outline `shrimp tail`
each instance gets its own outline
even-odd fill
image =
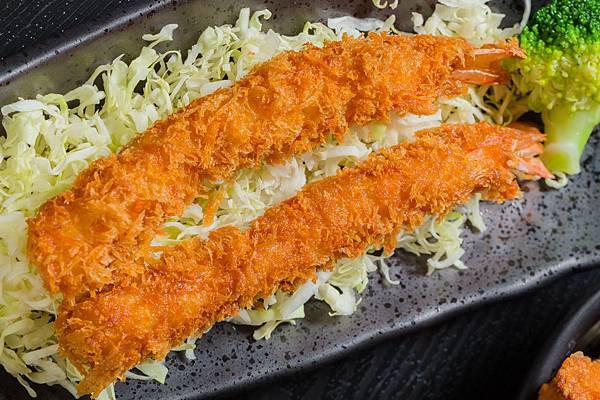
[[[512,38],[504,42],[501,42],[495,45],[485,45],[482,47],[473,49],[465,58],[463,66],[452,73],[453,78],[464,83],[483,85],[497,85],[507,83],[510,79],[510,75],[501,65],[502,61],[509,59],[522,59],[526,57],[525,53],[519,46],[516,38]]]
[[[518,130],[521,134],[515,144],[515,152],[516,158],[509,164],[513,168],[513,172],[520,178],[530,180],[540,178],[554,178],[554,176],[543,163],[539,157],[542,153],[544,149],[543,143],[547,137],[535,127],[529,124],[522,122],[515,122],[508,127]]]

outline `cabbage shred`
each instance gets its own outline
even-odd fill
[[[385,21],[344,17],[329,21],[329,26],[309,22],[297,36],[284,36],[271,31],[263,32],[261,20],[272,16],[268,9],[250,14],[250,9],[242,9],[236,24],[207,28],[186,54],[177,50],[157,51],[172,39],[177,25],[167,25],[160,32],[142,36],[146,43],[139,56],[128,62],[122,55],[109,64],[98,67],[86,83],[66,94],[39,95],[34,99],[22,99],[1,109],[6,136],[0,138],[0,364],[24,386],[32,397],[37,396],[30,383],[61,385],[75,396],[75,386],[82,376],[68,361],[59,355],[53,323],[60,299],[51,297],[44,289],[41,278],[26,257],[27,220],[44,202],[69,188],[78,174],[94,160],[115,152],[154,123],[199,97],[204,96],[241,78],[255,65],[284,50],[300,50],[308,42],[321,47],[325,41],[339,39],[344,32],[357,37],[364,31],[394,31],[392,17]],[[293,158],[282,164],[241,171],[232,185],[228,187],[213,224],[209,227],[203,227],[203,201],[199,200],[187,208],[183,215],[164,224],[165,236],[155,237],[154,245],[172,245],[192,236],[206,237],[210,231],[226,225],[244,227],[267,208],[292,196],[307,183],[335,174],[342,166],[356,165],[374,151],[411,139],[416,130],[438,126],[442,123],[470,123],[485,120],[506,125],[526,110],[510,86],[470,88],[465,96],[442,102],[440,111],[432,116],[394,115],[389,123],[375,122],[366,126],[351,128],[342,144],[332,141],[314,151]],[[373,255],[370,251],[358,258],[338,260],[332,272],[319,272],[317,281],[304,284],[292,294],[277,291],[253,310],[241,310],[230,322],[256,326],[255,339],[268,338],[279,324],[304,318],[304,304],[312,298],[326,302],[331,309],[330,315],[348,315],[354,312],[371,273],[379,270],[387,283],[394,284],[384,257]],[[476,229],[485,230],[476,198],[441,220],[432,215],[417,231],[400,233],[397,247],[415,254],[427,256],[428,273],[447,267],[466,268],[460,259],[463,254],[461,234],[467,219]],[[517,28],[499,29],[503,15],[493,13],[483,0],[441,0],[432,17],[426,20],[418,14],[413,15],[415,30],[420,33],[465,37],[477,44],[493,42],[516,34]],[[162,363],[150,360],[127,373],[128,378],[164,381],[168,370]],[[193,359],[194,337],[175,349]],[[116,398],[112,384],[99,397],[104,400]]]

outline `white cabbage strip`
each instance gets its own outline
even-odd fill
[[[206,29],[188,52],[173,50],[157,52],[156,45],[171,41],[176,25],[167,25],[159,33],[142,36],[147,43],[137,58],[119,57],[110,64],[100,66],[86,83],[64,95],[49,94],[7,105],[1,109],[6,136],[0,139],[0,364],[35,396],[29,382],[61,385],[75,395],[75,384],[82,378],[75,368],[59,355],[53,322],[58,303],[44,289],[39,275],[26,256],[26,218],[33,216],[42,203],[70,187],[78,174],[94,160],[115,152],[154,122],[199,97],[231,84],[245,75],[253,66],[284,50],[299,50],[306,42],[321,46],[325,40],[337,40],[343,31],[354,35],[373,30],[393,30],[393,18],[383,21],[346,17],[330,20],[331,28],[319,23],[307,23],[301,33],[292,37],[262,31],[261,19],[271,17],[267,9],[251,15],[249,9],[243,9],[236,24]],[[471,88],[468,95],[444,102],[439,113],[429,116],[395,115],[390,122],[351,128],[343,144],[331,142],[312,152],[298,156],[281,165],[242,171],[223,199],[214,224],[208,228],[202,226],[203,202],[190,205],[181,218],[168,221],[164,226],[169,237],[156,237],[154,244],[173,245],[190,236],[206,237],[209,231],[225,225],[245,226],[268,207],[293,195],[306,183],[334,174],[342,166],[356,164],[378,149],[411,139],[414,131],[442,124],[485,120],[507,123],[524,111],[510,87]],[[292,322],[304,316],[304,305],[311,297],[324,301],[331,307],[331,315],[346,315],[354,312],[371,273],[379,269],[388,282],[393,283],[384,258],[366,254],[353,260],[340,260],[331,273],[320,273],[317,282],[308,282],[292,294],[279,292],[262,301],[261,308],[241,311],[232,322],[257,326],[255,338],[268,338],[281,322]],[[402,249],[427,256],[429,272],[452,265],[463,269],[460,232],[467,218],[477,229],[484,229],[476,198],[441,221],[432,218],[415,232],[400,234],[398,246]],[[492,42],[514,34],[516,29],[500,30],[502,16],[491,12],[483,0],[456,1],[442,0],[427,22],[419,15],[413,16],[417,32],[466,37],[476,43]],[[126,375],[131,378],[164,381],[168,369],[160,362],[147,361]],[[193,359],[194,337],[175,349]],[[103,400],[116,398],[112,384],[101,394]]]

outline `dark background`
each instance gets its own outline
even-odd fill
[[[228,399],[247,398],[264,400],[307,399],[462,399],[509,399],[514,397],[534,357],[540,352],[547,338],[576,305],[600,289],[600,269],[573,274],[521,296],[483,307],[409,335],[386,341],[364,350],[349,353],[345,357],[323,365],[314,370],[302,372],[254,388],[248,393],[241,393]],[[26,52],[30,48],[51,40],[65,30],[75,26],[85,25],[109,13],[114,15],[132,5],[152,4],[150,0],[0,0],[0,61],[14,54]]]

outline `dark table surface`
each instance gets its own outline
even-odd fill
[[[248,393],[241,393],[229,398],[274,399],[392,399],[509,399],[513,397],[529,367],[531,360],[540,350],[548,336],[564,317],[579,303],[600,289],[600,268],[570,275],[519,297],[488,305],[409,335],[385,341],[363,350],[351,352],[341,359],[322,365],[313,370],[301,372],[254,388]],[[48,40],[67,29],[96,19],[108,10],[114,11],[132,4],[144,4],[152,1],[128,0],[0,0],[0,61],[13,54],[25,51],[31,46]]]

